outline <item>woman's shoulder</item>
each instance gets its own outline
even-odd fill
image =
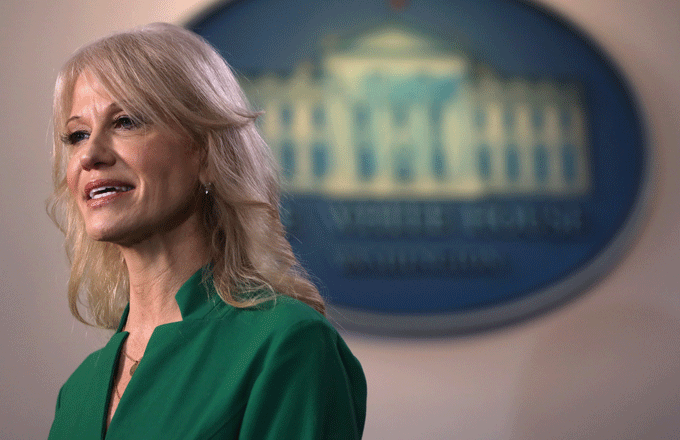
[[[213,319],[223,319],[266,331],[276,333],[302,327],[325,327],[333,333],[335,329],[323,315],[304,302],[286,295],[279,295],[251,307],[239,308],[228,306],[221,308],[213,315]]]
[[[227,305],[212,316],[212,322],[200,330],[216,340],[222,341],[211,348],[214,354],[222,347],[229,352],[224,355],[234,357],[233,349],[237,346],[242,364],[264,362],[261,368],[272,368],[282,362],[294,359],[298,369],[313,372],[320,368],[337,368],[354,379],[360,389],[365,382],[359,361],[356,359],[340,334],[324,316],[310,306],[294,298],[281,295],[270,300],[248,308],[235,308]]]
[[[295,298],[285,295],[280,294],[270,300],[262,303],[256,306],[252,307],[253,311],[280,321],[287,324],[292,324],[299,321],[320,322],[327,322],[326,318],[320,313],[307,304]]]
[[[75,370],[69,377],[65,383],[65,386],[72,386],[87,376],[91,375],[100,363],[105,347],[104,347],[91,353],[83,360]]]
[[[60,392],[61,398],[65,394],[73,396],[81,394],[86,389],[91,388],[93,384],[97,384],[101,385],[108,380],[102,373],[111,369],[116,358],[119,340],[123,336],[118,333],[113,335],[106,345],[90,354],[84,359],[64,383]],[[77,398],[84,398],[82,396]]]

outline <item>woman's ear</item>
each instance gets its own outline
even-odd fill
[[[207,161],[202,161],[200,166],[198,178],[201,185],[204,187],[207,185],[212,185],[214,181],[212,174],[208,168]]]
[[[213,182],[212,175],[211,171],[209,170],[208,151],[208,145],[194,145],[193,147],[196,149],[199,156],[199,182],[204,186],[209,183]]]

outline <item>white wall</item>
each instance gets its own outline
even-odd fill
[[[487,439],[563,438],[624,439],[680,438],[680,368],[680,172],[680,80],[680,2],[672,0],[539,0],[583,27],[611,56],[633,84],[647,117],[656,165],[654,197],[650,200],[647,220],[632,248],[611,273],[581,298],[556,311],[520,325],[475,336],[434,340],[401,340],[347,335],[346,339],[363,364],[369,383],[369,408],[365,439]],[[48,123],[53,82],[58,66],[79,46],[109,32],[152,21],[182,22],[212,2],[207,0],[94,0],[30,1],[5,0],[0,5],[0,208],[0,439],[46,438],[58,388],[85,355],[102,344],[106,337],[77,323],[69,315],[65,299],[66,267],[60,236],[45,215],[44,200],[50,192]]]

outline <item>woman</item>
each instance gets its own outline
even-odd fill
[[[49,439],[295,439],[360,438],[365,418],[366,383],[360,365],[324,316],[324,302],[292,254],[278,216],[279,188],[270,153],[254,126],[255,118],[226,62],[203,39],[174,25],[156,24],[110,36],[81,49],[65,65],[56,82],[54,108],[54,193],[50,201],[50,214],[66,236],[67,252],[72,265],[68,291],[71,311],[78,320],[89,322],[77,307],[80,301],[87,306],[87,318],[98,326],[117,330],[105,347],[86,358],[61,389]]]

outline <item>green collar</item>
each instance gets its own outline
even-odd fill
[[[175,299],[180,309],[183,321],[189,320],[202,319],[213,310],[215,306],[222,302],[216,293],[212,284],[212,277],[209,273],[203,274],[209,269],[209,265],[200,269],[196,272],[183,284],[175,295]],[[129,302],[123,313],[118,327],[116,333],[121,332],[127,320],[129,312]]]

